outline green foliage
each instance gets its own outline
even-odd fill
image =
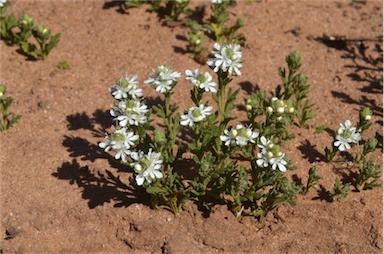
[[[1,7],[0,14],[0,22],[1,24],[0,29],[1,39],[5,41],[8,44],[14,46],[18,45],[23,53],[28,56],[34,59],[40,59],[44,60],[49,54],[53,48],[57,46],[60,40],[60,33],[51,36],[51,31],[42,24],[35,25],[32,17],[25,13],[18,21],[12,12],[8,17],[6,14],[6,9]]]
[[[288,66],[288,70],[284,68],[279,68],[278,72],[283,84],[283,91],[280,90],[282,89],[279,85],[276,90],[276,97],[280,98],[284,100],[293,99],[295,108],[296,116],[301,127],[306,126],[310,120],[314,117],[315,113],[312,109],[314,105],[309,103],[308,99],[307,99],[310,86],[307,82],[307,77],[301,73],[297,73],[301,66],[301,54],[297,51],[293,51],[290,55],[286,56],[286,62]]]
[[[323,132],[323,131],[328,127],[324,125],[321,125],[317,126],[312,127],[314,128],[314,132],[318,134]]]
[[[317,171],[317,167],[313,166],[314,167],[311,167],[308,173],[308,177],[306,185],[303,189],[302,192],[304,194],[308,193],[309,189],[311,188],[315,189],[318,187],[321,177],[318,173]]]
[[[0,84],[0,111],[2,116],[0,124],[0,131],[3,131],[8,129],[14,125],[21,117],[20,115],[16,115],[16,114],[12,112],[8,112],[9,108],[13,102],[13,98],[11,96],[5,97],[6,90],[6,86],[4,84]]]
[[[369,160],[367,161],[364,157],[363,160],[359,162],[358,169],[359,174],[358,175],[356,183],[356,186],[355,186],[358,191],[370,189],[381,186],[382,185],[376,182],[381,179],[380,170],[380,165],[374,163],[373,161]]]
[[[59,62],[56,66],[57,68],[65,70],[70,69],[70,64],[66,61],[63,61]]]
[[[286,140],[294,138],[294,134],[290,133],[288,127],[294,124],[295,117],[297,118],[299,125],[302,127],[308,124],[309,120],[314,116],[313,105],[309,104],[308,100],[306,99],[309,91],[309,86],[307,82],[307,78],[302,74],[298,72],[301,66],[301,56],[299,52],[295,51],[286,57],[286,61],[288,66],[288,71],[283,68],[279,68],[279,75],[282,80],[283,86],[278,86],[270,99],[267,98],[265,91],[254,91],[249,98],[245,101],[248,119],[255,126],[259,129],[261,134],[267,137],[275,137],[281,140]]]
[[[348,194],[350,190],[351,185],[350,183],[342,184],[339,178],[336,178],[333,188],[330,194],[330,198],[332,202],[333,201],[340,197],[346,197]]]
[[[177,173],[173,172],[172,168],[168,166],[166,176],[153,183],[154,184],[145,183],[145,188],[147,193],[151,195],[151,204],[153,208],[169,208],[173,213],[178,214],[182,210],[182,206],[189,198],[189,194],[181,181],[181,177]]]
[[[203,27],[207,28],[212,37],[213,40],[220,43],[233,42],[237,44],[243,44],[245,40],[245,36],[242,34],[235,34],[239,29],[244,26],[244,21],[240,18],[236,19],[235,24],[228,27],[226,26],[229,20],[229,15],[228,8],[231,1],[225,0],[220,4],[212,4],[212,14],[207,25],[206,23]]]

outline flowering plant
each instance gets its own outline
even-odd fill
[[[351,182],[346,183],[343,185],[337,178],[334,187],[333,194],[331,195],[332,199],[340,195],[345,196],[348,194],[349,188],[352,184],[359,191],[381,186],[377,181],[380,179],[380,165],[375,164],[373,161],[368,159],[368,154],[374,151],[378,143],[377,138],[370,138],[366,140],[363,139],[363,132],[367,130],[371,125],[372,111],[368,108],[363,108],[359,114],[359,121],[354,128],[350,120],[346,120],[344,124],[340,122],[340,126],[334,134],[334,140],[332,144],[332,150],[326,147],[325,149],[326,159],[328,162],[332,162],[337,153],[342,153],[347,156],[333,162],[346,162],[347,167],[351,170],[357,168],[358,173],[356,178]],[[356,145],[358,149],[353,149]]]
[[[299,126],[305,126],[313,115],[312,106],[307,100],[309,88],[306,77],[298,72],[301,65],[301,54],[295,51],[286,57],[288,69],[279,68],[279,74],[283,82],[268,99],[265,91],[254,91],[245,101],[247,120],[239,123],[234,113],[237,108],[236,99],[239,89],[233,91],[230,84],[233,79],[242,74],[241,69],[243,65],[241,47],[235,43],[215,43],[211,58],[206,62],[216,76],[215,80],[210,72],[195,69],[185,69],[186,81],[191,84],[190,95],[192,104],[182,111],[172,102],[174,88],[182,78],[182,74],[165,65],[158,66],[144,83],[152,86],[163,98],[162,103],[149,107],[138,84],[137,76],[127,76],[118,80],[109,90],[115,101],[110,113],[117,123],[114,133],[106,134],[104,142],[98,144],[107,151],[115,151],[115,158],[133,169],[134,175],[130,180],[133,185],[144,188],[151,197],[151,203],[154,208],[165,207],[176,213],[181,211],[184,203],[189,200],[196,202],[200,210],[210,211],[215,204],[226,204],[239,219],[246,215],[255,216],[262,222],[267,213],[283,202],[295,205],[294,197],[300,193],[304,194],[318,185],[320,179],[315,166],[308,171],[308,179],[306,185],[294,183],[288,179],[285,172],[296,169],[284,151],[284,141],[293,137],[289,127],[295,123]],[[335,147],[340,149],[360,140],[358,132],[369,127],[369,123],[363,120],[357,129],[353,129],[349,122],[341,126]],[[153,113],[162,121],[153,127]],[[339,184],[334,193],[346,193]],[[364,151],[368,152],[372,148],[368,147]],[[368,119],[366,114],[363,119]]]

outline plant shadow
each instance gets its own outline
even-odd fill
[[[307,138],[306,140],[301,142],[299,146],[297,147],[303,155],[304,160],[305,159],[308,159],[309,162],[312,163],[319,161],[323,161],[325,160],[325,156],[316,149],[316,145],[312,145],[310,141]]]
[[[78,187],[83,189],[82,194],[82,198],[88,200],[88,205],[90,209],[103,205],[112,201],[115,202],[114,207],[126,207],[135,203],[141,203],[149,205],[148,198],[145,197],[146,193],[139,189],[127,185],[121,181],[119,176],[116,177],[111,171],[105,170],[106,174],[99,172],[94,172],[87,166],[81,167],[76,158],[71,161],[73,162],[66,162],[62,164],[52,176],[53,176],[60,180],[67,180],[71,185],[76,184]]]
[[[318,191],[317,189],[317,195],[318,193],[317,197],[315,197],[311,200],[317,200],[329,202],[332,202],[330,190],[329,192],[324,186],[320,184],[319,187]]]
[[[364,83],[369,83],[358,89],[362,92],[368,94],[381,94],[383,91],[383,77],[382,73],[383,69],[383,52],[382,45],[383,39],[381,36],[369,38],[348,38],[345,36],[332,36],[322,35],[324,36],[314,38],[314,40],[330,48],[343,52],[341,58],[348,59],[353,63],[344,66],[352,71],[346,75],[353,80]],[[382,118],[383,114],[383,109],[378,102],[363,95],[360,100],[355,100],[345,93],[343,92],[332,91],[332,95],[343,100],[344,102],[359,105],[370,108],[374,113]],[[380,120],[379,124],[384,124]]]
[[[82,189],[82,198],[88,200],[89,208],[93,209],[106,203],[114,202],[114,207],[126,207],[134,203],[142,203],[149,206],[149,197],[143,188],[136,188],[136,185],[132,183],[128,185],[120,179],[119,172],[129,173],[131,170],[129,166],[120,163],[112,156],[104,151],[96,144],[81,136],[75,136],[65,135],[62,143],[73,160],[65,162],[51,175],[57,179],[68,181],[71,185],[75,184]],[[68,130],[72,130],[76,131],[81,129],[89,131],[93,137],[101,138],[104,134],[104,130],[110,127],[112,123],[111,118],[108,111],[103,111],[98,109],[90,116],[84,112],[66,116]],[[90,166],[97,160],[107,160],[111,168],[102,172]],[[84,162],[89,165],[81,166],[80,161]]]

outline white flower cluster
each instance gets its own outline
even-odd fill
[[[242,58],[242,53],[240,49],[240,45],[234,44],[228,44],[220,45],[219,43],[215,43],[214,46],[215,50],[212,52],[215,58],[208,59],[207,64],[213,68],[214,72],[218,72],[220,70],[227,73],[231,75],[236,75],[241,76],[240,68],[242,67],[241,56]]]
[[[192,127],[195,123],[203,121],[207,116],[211,114],[212,106],[208,106],[206,107],[202,104],[200,104],[199,107],[190,107],[186,112],[186,114],[181,116],[181,120],[180,124],[184,126],[188,126]]]
[[[225,130],[223,135],[220,136],[220,139],[224,142],[226,146],[235,146],[237,145],[242,147],[247,145],[249,143],[255,143],[254,139],[258,137],[260,133],[252,131],[252,126],[249,126],[245,128],[243,125],[239,124],[232,128],[231,128],[230,132],[229,130]]]
[[[177,82],[177,80],[181,78],[182,77],[181,73],[173,71],[172,69],[166,66],[162,65],[158,66],[156,71],[143,83],[147,84],[151,84],[155,87],[157,92],[164,93],[170,91]]]
[[[133,132],[127,130],[128,127],[141,125],[147,122],[147,114],[149,110],[146,104],[143,103],[142,98],[143,94],[141,89],[138,89],[138,80],[136,75],[133,76],[127,76],[118,80],[109,90],[111,94],[115,99],[115,105],[110,111],[111,116],[119,122],[119,129],[110,135],[106,134],[105,137],[105,142],[99,143],[99,147],[103,148],[106,151],[112,151],[116,153],[114,158],[119,159],[124,163],[129,163],[134,169],[136,173],[138,173],[135,179],[137,184],[140,186],[147,180],[150,184],[154,179],[164,177],[160,171],[162,167],[161,153],[152,152],[151,148],[147,154],[142,151],[134,151],[140,137]]]
[[[270,106],[267,107],[267,112],[271,114],[274,113],[282,114],[285,112],[289,113],[293,113],[295,109],[294,108],[291,101],[289,100],[287,101],[281,100],[276,97],[272,97],[271,99]]]
[[[126,128],[122,128],[117,130],[112,134],[111,135],[105,134],[105,142],[103,142],[99,143],[99,147],[103,148],[106,152],[111,150],[115,152],[116,152],[115,159],[121,159],[125,164],[127,161],[128,157],[131,153],[130,149],[136,145],[135,143],[139,138],[139,136],[134,134],[133,132],[127,132]]]
[[[216,93],[217,91],[215,87],[217,84],[214,82],[212,82],[212,77],[208,72],[200,73],[201,72],[197,69],[193,70],[195,71],[187,70],[185,72],[187,76],[186,79],[190,81],[193,85],[199,88],[204,90],[205,92],[209,92]]]
[[[119,126],[122,127],[127,127],[127,126],[143,124],[147,122],[147,113],[149,110],[147,106],[142,101],[142,95],[143,97],[142,89],[137,89],[138,82],[137,75],[131,76],[127,76],[118,80],[109,90],[111,94],[116,100],[115,105],[110,111],[111,116],[113,116],[115,120],[119,121]]]
[[[163,161],[161,159],[161,153],[153,152],[151,148],[146,155],[143,151],[135,152],[131,152],[131,158],[135,161],[130,164],[134,169],[137,174],[135,178],[137,185],[141,186],[145,180],[150,183],[157,178],[159,179],[163,177],[161,170]]]
[[[352,127],[350,119],[345,122],[345,127],[344,125],[340,123],[340,126],[337,132],[336,139],[335,143],[334,141],[334,147],[338,147],[339,151],[345,151],[343,150],[348,149],[352,148],[350,144],[357,143],[361,140],[361,136],[359,132],[357,132],[355,127]]]
[[[268,167],[269,165],[274,170],[278,169],[284,173],[287,169],[285,165],[287,164],[286,160],[284,159],[285,155],[286,154],[281,152],[281,147],[272,143],[272,141],[267,139],[263,136],[260,138],[261,144],[258,144],[259,149],[260,147],[260,151],[258,154],[258,159],[256,162],[258,166]]]
[[[138,82],[137,75],[135,75],[131,77],[129,76],[125,76],[127,77],[118,80],[114,86],[109,89],[109,90],[114,98],[119,100],[121,99],[125,99],[129,97],[133,99],[141,98],[143,96],[142,89],[138,89],[137,86]]]
[[[116,106],[112,109],[110,110],[110,114],[114,117],[116,118],[113,119],[119,121],[119,125],[122,127],[131,126],[129,125],[134,125],[138,126],[147,122],[147,115],[146,115],[149,110],[146,104],[144,104],[140,101],[131,99],[133,100],[126,100],[118,102]]]

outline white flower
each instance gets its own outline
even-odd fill
[[[192,84],[201,89],[203,89],[207,92],[217,93],[215,92],[217,92],[216,87],[215,89],[216,83],[214,82],[212,82],[212,77],[208,72],[200,73],[198,69],[193,70],[195,71],[187,70],[186,71],[186,75],[187,75],[186,79],[190,81]]]
[[[128,95],[130,95],[130,99],[135,99],[139,98],[143,96],[142,89],[137,89],[138,79],[137,80],[137,75],[131,76],[133,77],[127,76],[117,81],[115,86],[114,86],[109,89],[111,93],[114,98],[119,100],[128,98]]]
[[[268,149],[268,147],[271,142],[272,141],[267,139],[263,136],[261,136],[260,140],[262,144],[260,145],[261,144],[256,145],[260,148],[261,148],[262,153],[266,153]]]
[[[191,127],[196,123],[204,120],[206,117],[207,116],[211,114],[212,106],[208,106],[206,107],[202,104],[200,104],[199,107],[193,107],[189,108],[186,114],[181,116],[181,119],[180,124],[184,126],[188,126],[187,125]]]
[[[254,139],[258,137],[259,133],[255,132],[252,131],[252,127],[250,125],[246,128],[244,128],[244,126],[239,124],[234,128],[231,129],[231,131],[227,130],[224,131],[224,135],[221,135],[220,138],[225,144],[227,146],[233,146],[237,145],[241,146],[245,146],[249,143],[247,142],[254,143],[255,143]]]
[[[260,139],[260,140],[262,144],[258,144],[259,149],[260,147],[260,152],[257,154],[258,160],[256,160],[257,165],[260,166],[266,167],[271,166],[272,170],[276,170],[277,169],[281,171],[281,172],[285,172],[287,169],[285,165],[287,165],[287,161],[284,159],[285,155],[286,154],[281,152],[281,147],[272,143],[271,140],[266,139],[263,135]]]
[[[112,150],[112,151],[116,152],[115,159],[121,159],[124,163],[127,162],[127,158],[131,153],[130,148],[135,146],[135,141],[139,140],[139,135],[136,135],[132,132],[128,132],[127,133],[126,128],[122,128],[118,130],[117,130],[112,134],[109,136],[107,133],[105,136],[105,140],[107,141],[99,143],[99,147],[103,148],[106,151]]]
[[[288,163],[283,159],[285,155],[284,153],[279,157],[274,157],[270,159],[269,158],[269,163],[272,167],[273,170],[276,170],[277,167],[281,172],[286,172],[287,169],[285,165]]]
[[[235,146],[236,144],[236,137],[238,134],[236,130],[234,129],[233,129],[230,131],[226,129],[225,131],[224,129],[224,135],[221,135],[220,137],[221,141],[225,142],[225,145],[228,146]]]
[[[346,119],[345,126],[344,125],[340,123],[340,126],[338,130],[337,129],[336,141],[334,142],[334,146],[338,148],[340,151],[344,151],[346,149],[351,149],[351,143],[357,143],[361,140],[361,136],[359,132],[356,132],[356,128],[352,126],[351,121]]]
[[[258,153],[257,155],[259,159],[256,162],[258,166],[268,167],[269,163],[268,159],[265,153]]]
[[[117,106],[110,110],[110,113],[114,118],[115,116],[114,120],[118,120],[121,127],[124,127],[128,125],[134,125],[138,126],[139,124],[143,124],[147,121],[147,117],[146,114],[149,110],[147,106],[148,105],[143,104],[139,101],[134,100],[130,100],[128,101],[120,101]]]
[[[0,0],[0,7],[3,7],[7,2],[7,0]]]
[[[336,148],[337,146],[340,151],[344,151],[346,149],[351,149],[350,143],[352,143],[352,142],[351,138],[345,138],[339,135],[336,136],[337,141],[334,142],[334,145]]]
[[[157,91],[161,93],[166,93],[166,92],[171,90],[176,83],[178,79],[182,77],[181,73],[173,71],[168,67],[162,65],[158,67],[155,73],[150,76],[148,80],[144,81],[144,83],[149,84],[151,84],[155,86]]]
[[[215,4],[222,4],[223,2],[223,0],[212,0],[212,3]]]
[[[152,152],[152,149],[149,149],[148,154],[146,154],[142,151],[136,152],[131,152],[131,158],[136,161],[130,164],[138,174],[135,178],[137,185],[141,186],[145,180],[150,183],[157,178],[159,179],[163,177],[161,170],[163,161],[160,158],[161,154],[156,152]]]
[[[240,70],[239,70],[242,66],[241,58],[242,54],[240,50],[240,45],[234,44],[228,44],[220,45],[219,43],[215,43],[213,47],[217,50],[212,52],[215,58],[211,59],[208,59],[207,63],[210,67],[214,68],[214,72],[218,72],[220,68],[223,72],[227,72],[231,75],[236,75],[240,76],[241,74]]]

